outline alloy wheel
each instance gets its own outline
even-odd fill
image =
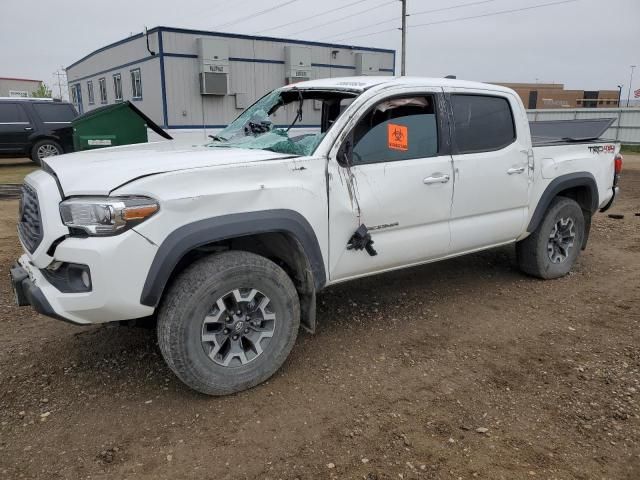
[[[219,365],[227,367],[242,366],[252,362],[264,352],[274,334],[276,323],[276,313],[270,309],[271,300],[264,294],[256,289],[250,288],[232,290],[219,298],[203,320],[201,340],[205,352],[212,361]]]
[[[554,225],[549,237],[547,249],[550,260],[554,263],[562,263],[568,258],[570,251],[574,246],[575,239],[576,235],[575,230],[575,223],[572,217],[565,218],[560,218]]]

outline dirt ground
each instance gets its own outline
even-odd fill
[[[116,327],[75,327],[14,306],[6,273],[0,276],[0,479],[244,479],[522,479],[639,479],[640,475],[640,218],[640,161],[640,156],[627,155],[620,199],[613,212],[626,215],[621,221],[597,214],[590,243],[571,275],[559,280],[545,282],[526,277],[516,270],[512,246],[435,264],[358,281],[328,289],[319,296],[319,332],[314,336],[302,333],[286,365],[266,384],[227,398],[208,398],[190,391],[175,378],[162,361],[153,330]],[[5,273],[20,251],[15,234],[17,200],[0,202],[0,267]]]

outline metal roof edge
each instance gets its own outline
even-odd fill
[[[351,45],[338,44],[292,39],[287,39],[278,37],[258,36],[243,34],[239,34],[190,29],[162,26],[157,26],[147,30],[147,34],[159,32],[180,33],[243,39],[252,40],[270,41],[282,43],[286,43],[303,45],[329,47],[372,52],[396,54],[396,50],[371,47],[366,47]],[[138,33],[95,50],[66,67],[65,71],[74,67],[97,54],[115,47],[143,37],[145,33]]]

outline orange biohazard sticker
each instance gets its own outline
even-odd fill
[[[396,124],[388,123],[388,148],[393,150],[408,151],[408,128],[405,126]]]

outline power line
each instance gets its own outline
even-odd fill
[[[481,4],[492,3],[498,0],[482,0],[446,7],[440,8],[421,11],[409,14],[408,16],[413,16],[413,17],[430,13],[433,13],[461,8],[469,6],[473,6]],[[356,29],[352,29],[349,33],[365,30],[372,27],[394,22],[398,20],[394,17],[393,19],[389,19],[379,22],[361,27]],[[344,34],[335,34],[327,37],[320,38],[321,40],[328,39],[335,37],[339,37]]]
[[[222,6],[223,3],[227,3],[228,0],[223,0],[225,1],[220,1],[208,6],[208,8],[202,9],[198,11],[198,17],[201,18],[206,17],[206,15]],[[194,12],[189,12],[188,14],[182,15],[172,19],[172,23],[175,25],[183,22],[188,19],[192,19],[194,16]]]
[[[498,15],[518,12],[536,9],[551,6],[576,2],[581,0],[563,0],[561,1],[551,2],[543,4],[536,5],[515,9],[499,11],[486,14],[460,18],[452,20],[446,20],[426,23],[414,25],[411,26],[412,28],[432,25],[444,23],[450,23],[455,21],[459,21],[477,18],[480,18]]]
[[[224,23],[213,28],[220,28],[225,27],[236,24],[243,21],[268,13],[281,8],[285,6],[289,5],[298,1],[299,0],[289,0],[284,2],[273,7],[268,8],[234,20]]]
[[[456,9],[461,8],[468,6],[472,6],[489,3],[492,3],[498,0],[480,0],[482,1],[477,1],[446,7],[441,8],[433,9],[410,13],[409,16],[416,16],[425,14],[438,12]]]
[[[327,22],[303,29],[289,34],[287,35],[294,35],[325,26],[333,24],[352,18],[352,17],[364,14],[369,13],[372,8],[376,8],[394,3],[398,0],[387,0],[383,2],[370,7],[368,10],[364,11],[356,12],[336,20],[332,20]]]
[[[514,9],[498,11],[485,14],[457,18],[448,20],[444,20],[420,24],[414,25],[410,25],[409,28],[415,28],[440,24],[453,23],[455,22],[488,17],[518,12],[536,9],[557,5],[576,2],[581,0],[563,0],[561,1],[553,2]],[[355,36],[343,37],[337,41],[341,41],[364,37],[398,30],[397,27]]]
[[[299,23],[306,20],[315,18],[329,14],[358,4],[363,3],[369,0],[358,0],[348,4],[329,10],[325,12],[313,15],[289,22],[268,28],[257,32],[261,34],[266,32],[279,29],[283,27]]]

